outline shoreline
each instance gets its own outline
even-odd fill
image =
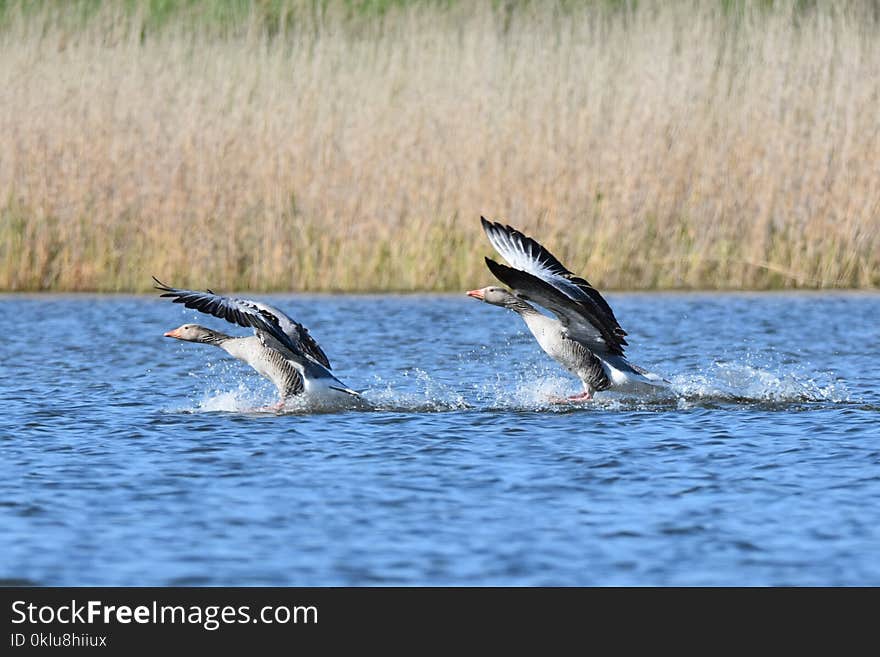
[[[599,289],[603,296],[767,296],[773,295],[784,296],[873,296],[880,295],[880,288],[830,288],[814,289],[810,288],[740,289],[706,289]],[[286,291],[214,290],[220,294],[226,296],[271,297],[300,297],[304,298],[349,297],[363,298],[374,297],[425,297],[429,298],[466,296],[464,291],[352,291]],[[116,291],[108,292],[86,291],[47,291],[0,291],[0,301],[25,298],[77,297],[86,298],[120,298],[143,297],[148,298],[154,295],[146,291]],[[161,299],[156,292],[156,298]]]

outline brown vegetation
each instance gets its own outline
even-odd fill
[[[492,252],[480,229],[479,214],[506,221],[536,236],[572,268],[603,288],[671,288],[880,287],[880,25],[867,8],[845,12],[830,4],[805,10],[699,3],[641,3],[634,9],[530,3],[507,12],[488,3],[393,7],[379,16],[353,17],[333,10],[271,30],[253,14],[234,30],[206,27],[193,18],[146,30],[142,16],[109,4],[82,25],[48,10],[27,16],[10,11],[0,32],[0,290],[140,290],[149,287],[151,273],[178,286],[269,290],[442,290],[471,288],[489,282],[481,257]]]

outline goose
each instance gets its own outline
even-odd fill
[[[482,227],[493,247],[511,266],[506,266],[486,257],[485,261],[492,274],[511,290],[494,286],[468,291],[468,296],[489,304],[507,308],[519,314],[543,350],[583,383],[583,392],[566,398],[571,401],[586,401],[592,399],[595,392],[613,388],[625,391],[635,391],[666,383],[661,377],[629,362],[624,355],[627,334],[621,327],[608,303],[594,287],[568,270],[541,244],[512,227],[481,217]],[[530,301],[550,311],[555,317],[543,314]]]
[[[154,288],[162,292],[161,297],[168,298],[189,308],[220,318],[237,325],[254,329],[254,336],[235,337],[195,324],[185,324],[164,334],[164,336],[184,341],[213,345],[222,349],[235,358],[245,362],[275,385],[280,399],[272,408],[279,411],[290,399],[301,396],[309,403],[336,405],[364,404],[361,395],[347,386],[332,374],[329,359],[305,327],[278,309],[258,301],[222,296],[210,290],[205,292],[169,287],[154,277]]]

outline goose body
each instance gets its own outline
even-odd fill
[[[483,228],[493,246],[512,266],[507,266],[486,258],[487,265],[492,273],[513,291],[493,286],[467,292],[470,296],[490,304],[505,307],[519,314],[543,351],[582,381],[584,392],[569,399],[575,400],[590,400],[594,392],[613,388],[626,391],[643,389],[665,383],[661,377],[632,364],[625,358],[626,335],[607,302],[586,280],[571,273],[545,248],[536,241],[511,227],[481,218]],[[554,317],[543,314],[531,302],[537,303],[553,313]]]
[[[608,374],[602,366],[601,361],[579,343],[565,338],[562,327],[558,321],[535,310],[529,314],[521,313],[522,318],[543,351],[565,368],[569,372],[583,381],[590,381],[592,390],[606,389]]]
[[[250,336],[230,338],[216,345],[235,358],[248,364],[261,375],[269,380],[275,385],[282,403],[286,403],[291,398],[304,392],[303,378],[291,361],[284,357],[283,352],[265,346],[258,336]]]
[[[209,291],[203,292],[173,288],[165,285],[154,278],[156,288],[163,292],[162,297],[172,298],[174,302],[254,330],[254,336],[234,337],[194,324],[187,324],[165,333],[165,337],[214,345],[247,364],[274,384],[279,394],[278,409],[294,398],[301,399],[311,405],[364,405],[361,395],[343,383],[331,372],[329,359],[306,328],[279,310],[257,301],[222,296]]]

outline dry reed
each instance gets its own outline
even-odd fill
[[[189,14],[151,28],[142,13],[108,1],[89,19],[76,23],[59,4],[28,12],[8,8],[0,34],[0,290],[144,290],[153,273],[176,285],[254,290],[450,290],[489,283],[481,257],[492,252],[478,225],[481,212],[532,232],[571,267],[604,288],[878,287],[880,278],[880,27],[870,5],[775,6],[770,12],[751,4],[640,2],[636,8],[544,3],[507,7],[487,2],[393,6],[377,15],[353,16],[331,2],[318,13],[293,0],[290,15],[271,28],[256,9],[230,29]]]

